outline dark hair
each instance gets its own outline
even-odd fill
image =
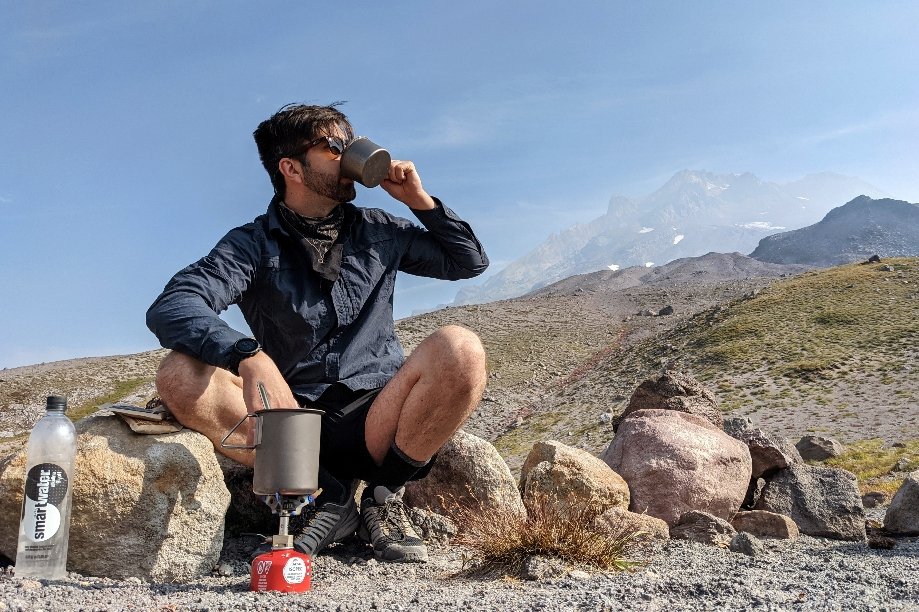
[[[282,107],[272,116],[259,124],[253,134],[262,164],[269,176],[275,192],[283,198],[285,194],[285,184],[284,179],[278,167],[278,163],[282,158],[295,156],[301,147],[311,140],[328,132],[335,126],[340,127],[348,140],[353,139],[353,130],[346,116],[336,108],[344,102],[334,102],[326,106],[295,104],[288,104]]]

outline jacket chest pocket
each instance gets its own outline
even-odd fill
[[[387,242],[370,244],[366,249],[346,254],[342,260],[341,276],[335,286],[341,290],[340,296],[347,299],[349,322],[357,318],[367,304],[378,301],[382,296],[388,302],[394,282],[396,267],[387,256]]]

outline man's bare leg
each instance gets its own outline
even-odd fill
[[[156,380],[157,391],[176,419],[183,425],[208,437],[218,452],[247,466],[253,466],[255,454],[250,450],[234,450],[221,447],[221,440],[247,413],[242,387],[242,379],[223,369],[208,365],[192,357],[173,351],[166,356],[159,367]],[[226,442],[238,445],[246,445],[251,419],[247,419]]]
[[[415,461],[425,462],[442,447],[467,419],[481,399],[487,381],[485,352],[477,335],[468,329],[458,326],[447,326],[436,331],[418,345],[391,381],[387,384],[374,401],[366,418],[365,439],[369,453],[379,466],[394,442],[400,451]]]

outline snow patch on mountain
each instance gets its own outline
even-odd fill
[[[673,244],[675,245],[677,244],[684,239],[685,236],[681,234],[676,236],[675,236],[673,240]]]
[[[642,227],[638,232],[639,234],[643,234],[648,233],[654,231],[655,228],[651,227]]]
[[[783,226],[774,225],[767,221],[762,222],[758,221],[742,224],[738,224],[739,227],[746,229],[763,230],[767,231],[778,230],[782,230],[787,229]]]

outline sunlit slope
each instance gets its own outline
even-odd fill
[[[727,368],[736,374],[762,371],[776,378],[795,381],[805,378],[834,378],[866,366],[893,374],[914,363],[919,339],[919,259],[895,259],[876,264],[853,264],[813,272],[776,283],[752,298],[701,314],[679,332],[685,334],[689,362],[705,377],[715,376]]]

